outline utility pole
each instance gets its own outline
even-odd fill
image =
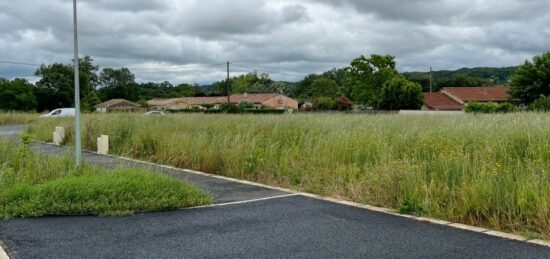
[[[227,65],[227,69],[226,86],[227,102],[229,105],[230,103],[230,94],[229,79],[230,75],[229,68],[230,63],[228,60]]]
[[[78,41],[77,18],[77,4],[76,0],[73,0],[73,15],[74,41],[74,77],[74,87],[75,109],[75,164],[78,169],[81,165],[81,132],[80,125],[81,127],[80,118],[80,92],[79,69]]]
[[[430,85],[430,93],[434,92],[433,91],[433,74],[432,67],[430,67],[429,81]]]

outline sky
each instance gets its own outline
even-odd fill
[[[230,69],[232,75],[254,71],[267,72],[276,80],[296,81],[311,73],[320,73],[333,68],[345,67],[358,55],[388,54],[396,57],[399,71],[428,71],[430,66],[437,70],[487,66],[515,66],[550,49],[550,1],[544,0],[277,0],[78,0],[80,55],[90,55],[100,67],[130,67],[138,81],[169,81],[176,84],[184,82],[206,84],[223,79],[225,75],[225,62],[231,62]],[[73,55],[72,0],[0,0],[0,60],[35,64],[70,63]],[[32,80],[35,67],[0,64],[0,77],[12,78],[23,77]]]

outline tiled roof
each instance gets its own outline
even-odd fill
[[[139,104],[131,102],[127,100],[123,99],[113,99],[97,105],[96,104],[96,108],[108,108],[119,105],[124,105],[137,107],[141,106]]]
[[[246,100],[255,103],[260,104],[276,97],[280,95],[281,94],[275,93],[264,93],[260,94],[235,94],[230,96],[230,102],[233,103],[239,103],[244,100]],[[226,96],[225,99],[221,102],[226,102],[227,98]]]
[[[220,104],[227,103],[227,96],[220,96],[216,97],[188,97],[165,99],[154,99],[147,101],[149,106],[167,106],[178,102],[182,102],[190,105],[213,104]],[[256,104],[261,104],[269,100],[281,95],[277,93],[265,93],[261,94],[235,94],[230,96],[230,102],[236,104],[240,103],[241,101],[246,100],[252,102]]]
[[[449,94],[453,97],[458,99],[464,102],[469,102],[473,101],[478,102],[503,102],[507,101],[509,96],[508,93],[510,88],[502,87],[448,87],[441,89],[441,92]]]
[[[170,104],[173,102],[178,100],[180,98],[166,98],[164,99],[157,98],[147,101],[147,104],[150,106],[165,106]]]
[[[430,109],[439,110],[462,110],[465,106],[454,100],[448,96],[441,92],[436,92],[434,93],[424,93],[424,99],[425,105],[429,107]]]

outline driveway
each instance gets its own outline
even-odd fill
[[[88,153],[84,153],[83,157],[87,162],[111,168],[119,166],[146,168],[183,179],[213,193],[217,203],[211,206],[156,213],[141,214],[125,217],[52,217],[0,221],[0,239],[10,258],[218,258],[222,257],[241,258],[442,258],[550,258],[550,248],[532,244],[420,221],[313,198],[305,196],[187,171]],[[63,155],[68,149],[35,142],[33,149],[53,155]]]

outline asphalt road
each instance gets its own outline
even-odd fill
[[[11,258],[443,258],[550,258],[550,248],[500,238],[441,225],[437,225],[297,195],[290,196],[286,193],[205,176],[188,173],[182,170],[167,169],[138,163],[130,163],[112,158],[86,153],[84,157],[87,161],[108,167],[125,166],[144,167],[185,179],[213,193],[217,200],[218,205],[212,207],[196,208],[115,218],[103,217],[53,217],[0,221],[0,240]],[[33,144],[34,149],[54,155],[64,153],[64,149],[43,144]],[[228,203],[242,200],[243,203]]]

